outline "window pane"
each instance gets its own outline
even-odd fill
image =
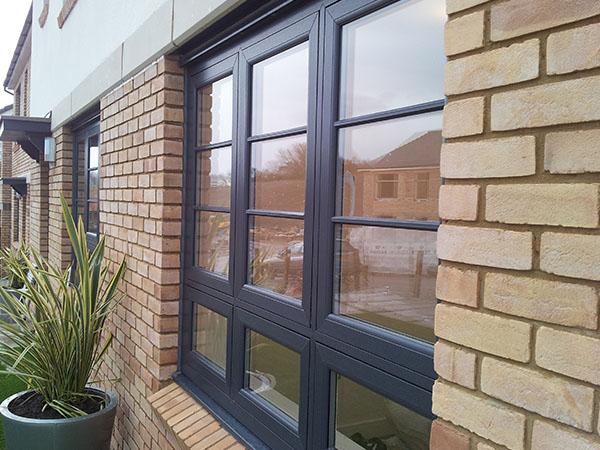
[[[226,366],[227,344],[227,318],[217,313],[210,309],[196,303],[194,307],[195,310],[194,315],[195,319],[194,328],[194,350],[203,355],[225,372]]]
[[[204,211],[198,211],[196,218],[196,265],[212,272],[226,276],[228,275],[229,267],[229,248],[230,218],[229,213],[220,213]]]
[[[342,28],[340,117],[347,118],[426,102],[444,98],[443,79],[445,59],[443,44],[444,24],[446,20],[444,0],[414,0],[405,2],[399,2],[348,24]]]
[[[303,126],[307,125],[308,85],[308,72],[309,50],[308,41],[253,65],[252,126],[252,133],[256,135]]]
[[[76,199],[75,197],[77,218],[81,217],[85,222],[85,213],[87,196],[86,191],[86,182],[87,184],[86,175],[86,164],[87,140],[80,140],[77,144],[76,152],[77,164],[76,169],[77,183],[75,187],[76,191]]]
[[[94,135],[89,138],[89,147],[88,168],[91,169],[99,167],[99,148],[98,143],[99,139],[98,135]]]
[[[342,215],[349,216],[384,217],[408,220],[438,220],[438,193],[441,182],[439,167],[440,162],[442,115],[442,111],[341,129],[339,139],[340,170],[342,197],[341,205]],[[384,187],[381,182],[396,179],[396,192],[392,183]],[[427,176],[427,189],[417,183],[417,178],[421,176],[419,183],[425,183],[423,176]]]
[[[250,221],[249,252],[249,272],[248,276],[251,284],[291,297],[300,299],[302,295],[303,267],[303,243],[304,225],[303,220],[271,217],[253,216]]]
[[[231,147],[221,148],[197,153],[197,203],[205,206],[222,207],[229,208],[230,204],[231,186]]]
[[[259,142],[252,144],[252,168],[251,207],[256,209],[303,212],[305,199],[306,147],[306,135],[291,137]]]
[[[337,229],[336,250],[336,282],[337,286],[334,300],[335,313],[353,317],[395,331],[410,335],[430,342],[434,341],[433,325],[434,309],[436,304],[435,287],[438,262],[436,254],[436,232],[353,225],[343,225]]]
[[[87,232],[94,233],[99,233],[99,219],[98,202],[90,201],[88,204],[88,213]]]
[[[252,330],[247,330],[246,387],[266,400],[292,418],[298,420],[299,412],[300,370],[300,354]]]
[[[233,99],[233,77],[229,76],[199,89],[198,94],[198,130],[197,145],[209,144],[227,141],[232,139]]]
[[[88,199],[91,200],[97,200],[99,197],[99,186],[98,169],[93,169],[88,172],[88,180],[89,184]]]
[[[335,421],[334,430],[335,448],[340,450],[373,449],[402,450],[428,450],[431,420],[369,389],[364,387],[345,377],[333,373],[335,397],[331,400],[335,403]]]

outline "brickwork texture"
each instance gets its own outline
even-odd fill
[[[600,282],[600,239],[599,216],[600,148],[600,3],[596,0],[447,0],[446,53],[445,89],[449,99],[444,114],[444,143],[441,158],[441,174],[446,180],[440,194],[441,226],[438,239],[438,253],[441,263],[436,287],[439,299],[434,327],[439,340],[435,347],[435,367],[439,377],[434,387],[433,409],[438,418],[432,430],[432,449],[514,449],[600,449],[600,333],[598,327],[598,306]]]
[[[167,384],[176,368],[178,317],[183,144],[183,73],[174,59],[162,58],[101,99],[100,231],[106,240],[107,257],[113,268],[125,258],[127,269],[121,288],[124,297],[113,315],[110,326],[115,339],[102,370],[102,379],[120,381],[107,384],[118,393],[120,401],[113,441],[114,449],[143,450],[156,449],[167,450],[176,446],[174,435],[166,432],[150,406],[148,398]]]

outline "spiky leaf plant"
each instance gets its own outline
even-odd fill
[[[0,250],[0,266],[5,274],[8,283],[8,287],[15,288],[22,288],[24,284],[24,281],[21,274],[26,273],[25,267],[29,259],[30,251],[29,247],[22,243],[18,248],[8,247]]]
[[[76,406],[84,399],[94,396],[85,389],[88,384],[97,373],[103,356],[111,344],[112,337],[105,329],[106,319],[118,301],[117,285],[125,272],[125,262],[120,264],[114,274],[110,274],[104,260],[105,243],[102,237],[93,251],[88,250],[85,228],[81,218],[76,225],[66,201],[61,197],[62,213],[73,251],[74,259],[72,266],[63,270],[51,264],[35,251],[31,251],[22,269],[19,279],[25,280],[23,289],[0,288],[0,309],[8,315],[14,323],[0,320],[0,366],[5,368],[2,372],[15,375],[27,383],[32,389],[43,397],[47,407],[51,407],[64,417],[74,417],[87,414]]]

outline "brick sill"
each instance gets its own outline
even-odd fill
[[[182,450],[218,449],[241,450],[248,448],[257,449],[262,447],[252,445],[244,434],[248,433],[237,428],[235,418],[231,421],[215,409],[206,404],[213,402],[209,399],[191,392],[192,387],[188,380],[181,375],[176,375],[173,383],[152,395],[148,399],[152,408],[162,423],[174,437]]]

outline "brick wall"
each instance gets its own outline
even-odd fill
[[[9,247],[11,242],[12,204],[12,200],[13,191],[11,187],[2,185],[0,187],[0,203],[2,203],[2,210],[0,210],[0,248],[5,248]],[[2,149],[2,159],[0,163],[0,178],[11,176],[12,168],[12,143],[8,142],[0,142],[0,146]]]
[[[54,131],[53,136],[55,138],[56,152],[56,161],[51,164],[48,177],[49,195],[48,202],[49,206],[48,221],[48,257],[50,262],[64,269],[71,263],[71,249],[61,212],[60,195],[62,194],[70,205],[72,204],[72,188],[73,156],[72,149],[73,147],[71,131],[66,127],[62,127]]]
[[[448,56],[445,86],[449,101],[444,114],[444,144],[441,157],[441,172],[447,183],[440,192],[440,214],[443,220],[438,239],[438,254],[441,261],[436,292],[441,301],[436,312],[435,368],[440,377],[434,388],[433,410],[440,418],[433,427],[432,449],[600,449],[599,403],[600,399],[600,334],[598,328],[598,300],[600,276],[599,190],[600,182],[600,3],[596,0],[497,0],[447,0],[446,52]]]
[[[118,392],[120,401],[113,444],[118,449],[169,449],[171,436],[161,428],[159,420],[154,416],[147,398],[166,384],[176,369],[178,317],[180,241],[181,223],[183,140],[183,75],[175,60],[163,58],[101,99],[100,232],[106,237],[107,256],[113,268],[125,257],[127,269],[121,288],[125,297],[113,315],[110,326],[115,339],[102,370],[104,379],[121,379],[111,387]]]

